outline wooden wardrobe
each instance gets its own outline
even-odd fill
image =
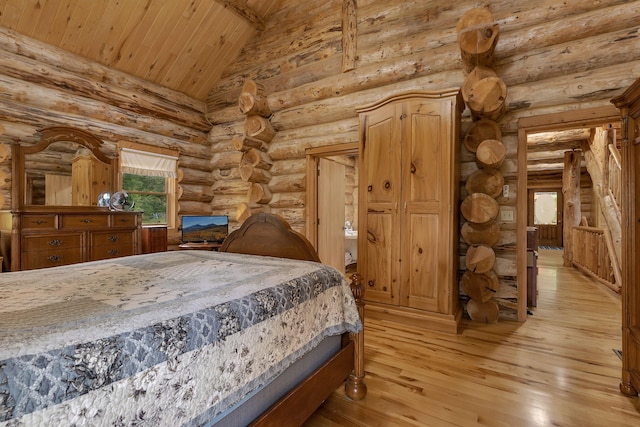
[[[458,88],[439,92],[413,92],[389,97],[378,102],[358,109],[360,120],[360,144],[358,270],[364,276],[367,316],[438,330],[456,333],[461,315],[458,292],[458,256],[457,252],[459,197],[459,124],[464,105]]]

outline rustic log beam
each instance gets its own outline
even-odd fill
[[[574,226],[580,225],[581,216],[580,183],[580,163],[582,156],[582,151],[569,151],[565,153],[562,191],[564,203],[563,212],[563,240],[564,244],[563,259],[563,265],[568,267],[572,266],[573,254],[573,240],[572,235]]]
[[[498,125],[495,121],[487,119],[481,119],[474,122],[465,134],[463,142],[468,151],[475,153],[479,145],[485,140],[489,139],[502,140],[502,136],[501,131]]]
[[[208,140],[212,143],[217,143],[230,140],[233,136],[241,135],[244,131],[244,121],[238,121],[236,122],[228,123],[216,125],[212,127],[207,136]]]
[[[254,80],[249,79],[244,82],[242,90],[238,99],[239,108],[241,113],[247,115],[258,115],[264,117],[269,117],[271,113],[267,99],[268,93],[264,85]]]
[[[256,30],[261,31],[265,29],[265,24],[263,18],[259,16],[257,12],[252,8],[248,4],[247,0],[214,0],[222,5],[226,8],[228,8],[252,25]]]
[[[476,151],[476,160],[480,167],[497,169],[502,165],[506,157],[506,148],[502,141],[491,139],[487,139],[479,145]]]
[[[208,202],[184,201],[178,201],[178,212],[180,215],[193,214],[210,214],[212,210],[212,205]]]
[[[469,104],[469,97],[472,86],[481,80],[488,77],[497,77],[496,72],[490,68],[479,65],[479,66],[474,67],[472,71],[467,75],[461,88],[461,92],[465,103]]]
[[[257,149],[263,151],[267,151],[269,147],[261,140],[242,134],[244,135],[238,135],[233,137],[231,142],[233,147],[238,151],[244,152],[253,149]]]
[[[211,159],[211,154],[206,158],[199,158],[180,154],[178,162],[178,167],[191,169],[208,172],[212,172]]]
[[[240,167],[245,166],[249,166],[269,171],[273,163],[268,154],[259,150],[255,149],[251,149],[243,153],[240,162]]]
[[[250,183],[250,187],[247,193],[247,199],[249,203],[260,203],[264,204],[269,203],[273,196],[267,185],[260,183]]]
[[[635,58],[628,56],[633,50],[634,37],[622,36],[630,28],[640,25],[640,19],[632,4],[613,5],[607,8],[607,13],[582,5],[553,8],[554,15],[562,9],[572,8],[569,16],[550,23],[535,7],[527,9],[520,8],[519,16],[529,13],[533,15],[527,23],[534,26],[526,29],[528,36],[523,38],[518,30],[500,36],[501,55],[505,61],[521,63],[524,59],[530,61],[532,65],[525,67],[528,73],[521,73],[522,67],[506,67],[501,63],[495,66],[501,68],[500,74],[511,89],[512,85],[525,83],[534,72],[538,76],[560,76],[567,73],[584,71],[584,53],[588,48],[568,50],[561,44],[577,37],[570,24],[564,25],[567,19],[574,23],[574,27],[581,27],[580,38],[594,36],[584,41],[591,46],[588,50],[593,57],[590,62],[594,61],[598,64],[623,64]],[[376,76],[376,70],[390,70],[394,76],[407,74],[412,69],[421,71],[413,77],[441,71],[438,64],[448,69],[459,69],[459,50],[454,37],[444,42],[442,36],[430,32],[417,35],[416,45],[424,45],[424,51],[406,48],[404,39],[406,35],[406,23],[402,22],[398,27],[398,34],[402,34],[403,41],[395,52],[403,57],[400,62],[394,56],[387,57],[378,52],[365,53],[360,45],[367,27],[359,28],[359,48],[360,54],[358,75],[349,77],[348,82],[352,85],[337,85],[335,79],[340,72],[334,69],[326,74],[312,79],[322,95],[335,96],[330,89],[336,87],[336,92],[342,95],[363,88],[381,86],[386,83],[377,81],[385,76]],[[256,52],[246,52],[246,66],[238,69],[251,69],[258,64],[265,66],[260,73],[256,72],[255,77],[259,76],[272,87],[295,89],[301,85],[296,80],[296,74],[309,75],[312,71],[303,67],[284,73],[282,67],[296,60],[290,56],[273,56],[283,61],[281,66],[263,61],[254,61],[251,55]],[[550,55],[546,60],[528,51],[516,60],[512,59],[524,45],[530,46],[532,42],[542,55]],[[510,37],[517,38],[510,42],[514,49],[508,54],[503,53],[505,40]],[[504,20],[509,20],[510,27],[514,25],[512,13],[505,4]],[[273,112],[294,105],[287,103],[281,106],[269,101]],[[278,72],[278,84],[272,84],[268,73]],[[373,33],[372,45],[380,46],[378,33]],[[386,42],[380,49],[386,53],[394,52]],[[327,63],[319,56],[310,63],[322,63],[325,68]],[[363,63],[367,58],[375,58],[375,64]],[[620,29],[620,35],[608,34],[613,29]],[[371,65],[372,74],[365,72],[365,65]],[[609,12],[618,18],[615,22],[609,20]],[[239,91],[242,82],[236,82],[234,91]],[[425,40],[438,41],[439,45],[427,44]],[[219,91],[229,90],[222,81]],[[567,68],[567,55],[574,59]],[[582,33],[585,26],[589,26],[587,35]],[[546,34],[551,25],[553,34]],[[294,82],[289,86],[285,85],[289,80]],[[415,53],[407,56],[407,51]],[[396,68],[390,68],[395,62]],[[325,81],[328,89],[324,90]],[[336,66],[339,71],[339,60]],[[238,99],[236,94],[232,99]]]
[[[245,93],[247,92],[242,92],[239,97],[239,108],[241,113],[248,115],[257,115],[265,117],[269,117],[271,115],[271,111],[266,97],[261,97],[255,94]]]
[[[487,273],[494,267],[496,259],[496,255],[494,251],[490,246],[481,244],[476,244],[468,247],[465,258],[465,265],[468,271],[476,273]]]
[[[255,167],[250,165],[241,165],[239,169],[240,171],[240,175],[243,181],[257,183],[269,183],[271,179],[271,176],[267,170],[261,169]]]
[[[76,95],[104,103],[145,116],[151,116],[170,121],[178,125],[205,132],[211,128],[204,115],[206,111],[205,103],[178,92],[130,75],[28,37],[5,28],[0,28],[0,51],[3,51],[3,61],[0,61],[0,74],[50,88],[65,91],[72,90]]]
[[[255,213],[264,212],[270,212],[270,208],[266,205],[253,204],[249,204],[245,202],[240,202],[236,208],[236,221],[240,223],[244,222],[248,217]]]
[[[228,169],[237,168],[240,162],[242,156],[242,152],[234,151],[235,152],[218,153],[214,153],[212,157],[211,163],[212,169]]]
[[[326,133],[320,136],[303,137],[298,139],[272,141],[270,145],[268,153],[274,162],[278,160],[283,160],[299,158],[304,158],[306,148],[319,147],[330,145],[352,143],[358,141],[358,135],[356,131],[351,132],[339,133]]]
[[[497,121],[504,115],[506,107],[507,90],[506,85],[502,79],[497,77],[485,77],[472,84],[468,92],[468,98],[467,105],[471,111],[472,117],[476,120],[484,118]]]
[[[612,239],[614,249],[614,253],[617,260],[622,260],[621,244],[622,240],[622,231],[615,203],[609,195],[605,192],[601,191],[599,187],[594,193],[606,224]],[[603,182],[603,177],[594,154],[591,150],[585,150],[584,155],[587,169],[594,183],[599,183]]]
[[[178,187],[177,197],[178,201],[194,201],[206,203],[210,203],[214,196],[213,191],[209,185],[201,185],[187,184],[181,183]]]
[[[88,122],[84,117],[62,113],[55,110],[48,110],[33,106],[28,106],[7,100],[0,97],[0,121],[5,127],[5,133],[4,138],[13,138],[17,141],[24,142],[30,138],[22,138],[22,131],[28,127],[32,127],[36,131],[30,136],[37,135],[38,130],[52,126],[70,126],[93,133],[107,143],[109,141],[123,140],[173,149],[183,152],[198,145],[193,144],[189,145],[186,141],[177,140],[173,138],[147,132],[113,123],[103,122],[96,120]],[[16,128],[21,133],[7,135]]]
[[[305,173],[307,165],[306,162],[306,158],[303,157],[299,158],[274,161],[272,166],[269,172],[274,176],[287,175]]]
[[[499,212],[499,206],[495,199],[490,196],[483,193],[475,193],[466,197],[463,201],[460,209],[462,214],[467,221],[480,224],[488,222],[496,218]]]
[[[213,185],[212,192],[216,194],[239,195],[246,194],[250,190],[251,184],[246,182],[235,180],[216,180]]]
[[[269,203],[269,206],[273,208],[304,208],[306,205],[306,192],[289,192],[287,193],[282,193],[274,194],[272,198]]]
[[[212,202],[211,201],[212,206],[215,206],[216,210],[235,210],[237,206],[242,203],[246,203],[246,195],[242,194],[236,194],[220,195],[216,194]]]
[[[492,270],[485,273],[474,273],[470,271],[466,271],[463,275],[461,282],[463,291],[472,299],[482,302],[488,301],[495,296],[499,288],[499,283],[497,275]]]
[[[469,176],[466,181],[465,188],[468,194],[479,193],[484,193],[494,198],[498,197],[502,194],[504,183],[504,178],[501,172],[497,169],[486,168],[478,170]]]
[[[178,169],[178,182],[182,185],[190,184],[194,185],[209,186],[213,185],[213,179],[210,172],[191,170],[193,169],[180,168],[182,169]]]
[[[178,139],[198,144],[207,145],[206,133],[189,128],[180,126],[174,123],[163,120],[159,120],[151,115],[146,116],[99,101],[84,97],[78,96],[72,91],[63,91],[0,74],[0,86],[6,88],[5,92],[13,95],[9,98],[5,98],[4,102],[23,105],[23,110],[28,110],[32,108],[38,108],[45,111],[55,112],[57,116],[63,118],[69,114],[70,118],[78,116],[79,111],[95,120],[105,123],[112,123],[131,128],[136,128],[174,139]]]
[[[499,308],[498,304],[495,300],[491,300],[484,302],[479,301],[474,299],[470,299],[467,304],[467,312],[472,320],[480,322],[489,323],[496,323],[499,318]]]
[[[342,71],[345,72],[355,69],[357,57],[357,7],[356,0],[344,0],[342,8]]]
[[[551,140],[539,142],[527,142],[527,154],[545,153],[558,151],[563,153],[570,150],[580,149],[584,143],[589,141],[586,139],[576,139],[572,140]],[[559,157],[564,157],[564,155]]]
[[[306,174],[302,173],[302,174],[289,175],[285,176],[274,176],[271,180],[268,185],[270,191],[275,194],[285,192],[295,192],[304,191],[306,188]]]
[[[273,139],[276,134],[276,132],[268,119],[259,115],[250,115],[245,119],[244,130],[244,134],[252,138],[258,139],[266,143],[268,143]]]
[[[486,8],[475,8],[466,12],[460,19],[456,27],[462,60],[464,65],[464,70],[468,73],[476,66],[492,67],[494,58],[493,54],[496,46],[499,32],[499,25],[495,22],[491,12]]]
[[[480,224],[469,222],[464,223],[461,230],[461,234],[465,242],[470,245],[477,244],[485,244],[491,247],[495,246],[500,239],[500,227],[494,219],[487,222]]]

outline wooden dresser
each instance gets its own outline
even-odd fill
[[[45,207],[34,207],[16,212],[4,211],[0,212],[0,222],[3,233],[11,232],[10,247],[11,260],[9,265],[12,271],[36,269],[137,254],[141,253],[141,212],[114,212],[104,208],[74,206],[76,207],[56,207],[55,210]]]

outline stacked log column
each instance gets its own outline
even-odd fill
[[[4,170],[0,170],[0,207],[4,206],[6,198],[5,193],[10,195],[11,187],[11,180],[8,175]],[[0,164],[1,164],[10,158],[10,150],[8,144],[0,144]],[[0,124],[0,134],[4,133],[4,127]],[[1,271],[1,265],[0,268]]]
[[[493,297],[498,290],[499,282],[494,267],[496,258],[494,248],[500,238],[500,226],[496,221],[499,211],[497,199],[503,191],[504,178],[499,169],[505,159],[506,151],[497,122],[504,113],[506,101],[506,86],[491,67],[499,29],[490,12],[485,7],[469,10],[459,21],[457,27],[458,37],[466,78],[462,88],[463,99],[470,110],[473,122],[465,136],[464,143],[467,150],[474,154],[478,169],[469,176],[465,185],[467,194],[461,205],[461,213],[466,221],[462,227],[461,234],[468,246],[465,258],[466,270],[462,278],[462,289],[468,297],[467,312],[472,320],[493,323],[499,320],[499,306]]]
[[[270,211],[268,204],[272,198],[272,194],[268,187],[271,177],[270,170],[273,163],[268,154],[269,144],[276,133],[269,119],[271,112],[267,102],[267,95],[264,86],[252,80],[246,80],[244,84],[238,101],[240,110],[246,116],[244,124],[243,134],[234,138],[232,142],[235,149],[242,152],[239,164],[239,173],[243,182],[249,183],[246,197],[247,201],[239,204],[236,209],[236,221],[242,222],[253,213]]]

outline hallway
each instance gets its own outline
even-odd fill
[[[383,322],[366,321],[365,364],[369,394],[362,402],[348,402],[341,388],[334,393],[305,425],[310,426],[606,426],[640,426],[640,403],[638,399],[625,397],[618,390],[622,363],[614,351],[621,348],[620,298],[576,270],[562,266],[562,250],[540,250],[537,305],[525,323],[502,321],[496,324],[481,324],[465,319],[459,335],[440,334]]]

